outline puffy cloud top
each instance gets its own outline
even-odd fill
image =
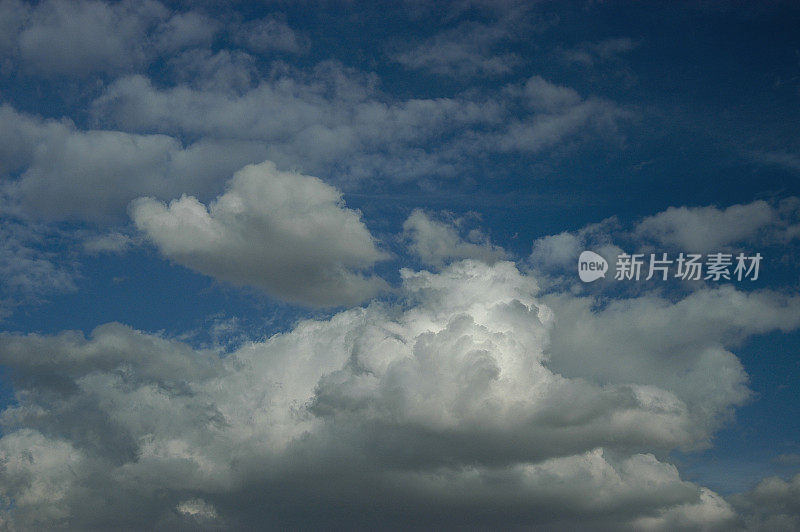
[[[356,303],[367,299],[386,286],[380,278],[361,275],[354,270],[368,268],[385,257],[356,211],[344,207],[340,192],[317,178],[295,173],[278,171],[272,162],[246,167],[235,174],[227,191],[206,207],[194,197],[185,195],[167,205],[152,198],[141,198],[132,203],[131,214],[138,228],[147,234],[165,256],[192,269],[233,283],[254,285],[281,299],[321,306]]]

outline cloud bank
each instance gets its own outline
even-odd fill
[[[746,295],[733,290],[708,290],[673,305],[656,297],[641,298],[594,314],[585,299],[542,301],[534,278],[520,273],[512,263],[464,260],[435,273],[403,270],[402,300],[346,310],[324,320],[308,320],[262,342],[251,342],[223,356],[113,323],[98,327],[89,338],[70,331],[52,336],[0,335],[0,361],[11,369],[18,403],[3,412],[0,454],[7,527],[125,528],[310,527],[333,523],[342,527],[538,526],[547,529],[729,529],[740,521],[733,507],[716,493],[685,480],[661,457],[672,448],[702,446],[729,409],[747,398],[746,376],[735,356],[726,349],[733,338],[775,329],[795,329],[800,323],[800,301],[757,293]],[[673,338],[684,320],[694,324],[689,337]],[[182,207],[160,207],[162,214],[180,212]],[[589,362],[575,365],[579,352]]]

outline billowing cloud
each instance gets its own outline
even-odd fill
[[[461,238],[458,225],[463,223],[463,219],[457,219],[450,223],[434,219],[420,209],[415,209],[403,224],[403,237],[407,242],[412,253],[419,257],[424,264],[435,266],[441,266],[446,262],[458,259],[471,258],[493,263],[507,257],[506,253],[501,247],[493,245],[485,234],[476,229],[468,232],[467,240]]]
[[[356,303],[367,299],[387,286],[381,279],[357,273],[385,257],[360,218],[360,213],[344,207],[340,192],[317,178],[290,172],[279,172],[272,162],[246,167],[234,174],[228,190],[206,207],[194,197],[185,195],[167,205],[152,198],[141,198],[132,204],[131,215],[138,228],[152,240],[165,257],[205,274],[238,284],[254,285],[281,299],[315,305],[325,306]]]
[[[585,300],[541,302],[535,281],[506,262],[486,263],[465,260],[436,273],[403,271],[402,298],[394,305],[379,302],[338,313],[327,320],[307,320],[265,341],[248,343],[224,356],[114,324],[100,326],[88,339],[77,333],[0,336],[0,361],[11,369],[18,401],[2,413],[0,488],[7,505],[4,519],[9,526],[85,528],[275,527],[320,525],[401,527],[470,526],[602,529],[730,529],[738,515],[720,495],[681,479],[676,468],[658,458],[670,449],[704,444],[718,417],[747,396],[746,377],[736,357],[723,349],[733,337],[798,326],[798,300],[719,289],[672,304],[657,298],[639,299],[595,315]],[[567,346],[561,330],[583,330]],[[579,353],[589,353],[582,368],[571,365]],[[623,334],[623,341],[608,347],[607,337]],[[638,342],[649,335],[660,341]]]

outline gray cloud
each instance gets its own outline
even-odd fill
[[[203,273],[238,284],[254,285],[281,299],[315,305],[353,304],[368,299],[387,286],[380,278],[363,276],[357,271],[366,269],[387,256],[377,249],[375,241],[360,219],[360,213],[343,207],[341,192],[316,178],[295,173],[278,171],[273,163],[266,162],[243,168],[234,175],[227,191],[206,207],[194,197],[185,195],[167,205],[152,198],[140,198],[131,205],[131,216],[136,224],[156,245],[165,257]]]

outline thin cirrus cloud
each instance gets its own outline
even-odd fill
[[[329,306],[358,303],[387,288],[383,279],[359,273],[388,256],[376,246],[375,240],[361,220],[358,212],[344,207],[340,192],[317,178],[278,170],[272,162],[244,167],[234,175],[226,192],[206,206],[193,197],[185,195],[167,205],[153,198],[140,198],[131,204],[131,216],[136,225],[158,248],[165,257],[195,270],[235,284],[256,286],[281,299],[312,305]]]
[[[326,320],[307,320],[265,341],[249,343],[223,357],[117,324],[101,325],[88,339],[77,333],[0,336],[0,360],[13,370],[20,401],[2,415],[3,488],[16,502],[6,519],[18,526],[129,527],[225,526],[316,526],[334,520],[346,527],[398,523],[429,528],[446,517],[450,524],[569,526],[585,528],[688,529],[731,528],[742,515],[719,494],[680,478],[677,468],[656,458],[669,449],[703,446],[730,409],[748,397],[745,372],[726,347],[731,338],[799,326],[798,300],[757,293],[746,295],[731,288],[695,294],[675,304],[651,295],[596,315],[582,298],[547,303],[537,297],[537,282],[510,264],[464,260],[435,273],[404,271],[399,306],[378,303],[341,312]],[[631,352],[626,375],[608,370],[608,350]],[[680,321],[690,322],[696,352],[684,351],[685,337],[673,335]],[[565,347],[563,331],[587,328]],[[576,352],[589,352],[589,364],[572,366]],[[425,509],[409,517],[407,505]],[[616,333],[634,334],[620,344]],[[621,325],[639,317],[636,329]],[[652,334],[666,342],[641,341]]]

